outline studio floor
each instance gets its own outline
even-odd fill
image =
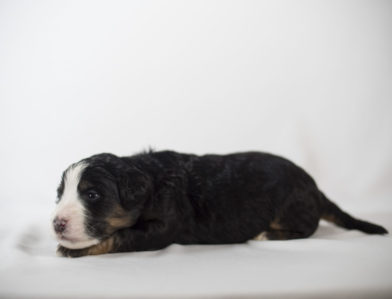
[[[46,213],[30,215],[27,210],[16,218],[9,214],[9,219],[14,219],[15,223],[12,229],[3,222],[1,229],[0,298],[7,298],[261,298],[392,298],[392,236],[369,236],[357,231],[347,231],[322,222],[316,233],[309,239],[286,241],[250,241],[244,244],[213,246],[181,246],[175,244],[163,250],[151,252],[113,254],[72,259],[57,257],[55,253],[56,244],[50,233],[49,224],[49,217]],[[356,213],[357,216],[383,225],[392,232],[392,213],[385,210],[377,213]]]

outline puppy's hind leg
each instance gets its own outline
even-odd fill
[[[320,214],[317,204],[311,201],[293,201],[279,212],[273,221],[269,224],[269,228],[254,238],[254,240],[284,240],[306,238],[314,233],[318,226]]]
[[[285,240],[294,239],[305,238],[309,236],[309,234],[307,233],[294,231],[279,229],[271,229],[266,231],[265,231],[256,236],[256,237],[252,239],[257,241],[274,240]]]
[[[265,239],[268,240],[285,240],[296,239],[305,238],[309,236],[310,235],[300,232],[289,231],[281,230],[273,230],[265,232]]]

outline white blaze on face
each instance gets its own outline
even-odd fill
[[[64,188],[63,193],[56,207],[53,220],[55,217],[66,220],[66,228],[64,232],[60,234],[56,234],[57,239],[62,246],[72,249],[78,249],[92,246],[100,242],[99,240],[91,237],[86,234],[85,223],[85,209],[82,203],[77,190],[81,175],[87,164],[83,162],[73,165],[67,169],[64,178]]]

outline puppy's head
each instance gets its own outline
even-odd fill
[[[53,229],[60,244],[65,247],[72,249],[78,249],[95,245],[119,229],[132,226],[138,219],[145,201],[147,200],[150,188],[150,182],[148,176],[129,162],[125,162],[123,159],[110,154],[99,154],[83,160],[72,165],[64,171],[58,191],[58,198],[53,220]]]

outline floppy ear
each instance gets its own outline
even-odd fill
[[[150,178],[141,171],[135,168],[129,167],[120,174],[118,181],[118,186],[121,203],[125,209],[129,210],[138,206],[145,202],[149,198],[151,191],[151,182]]]

